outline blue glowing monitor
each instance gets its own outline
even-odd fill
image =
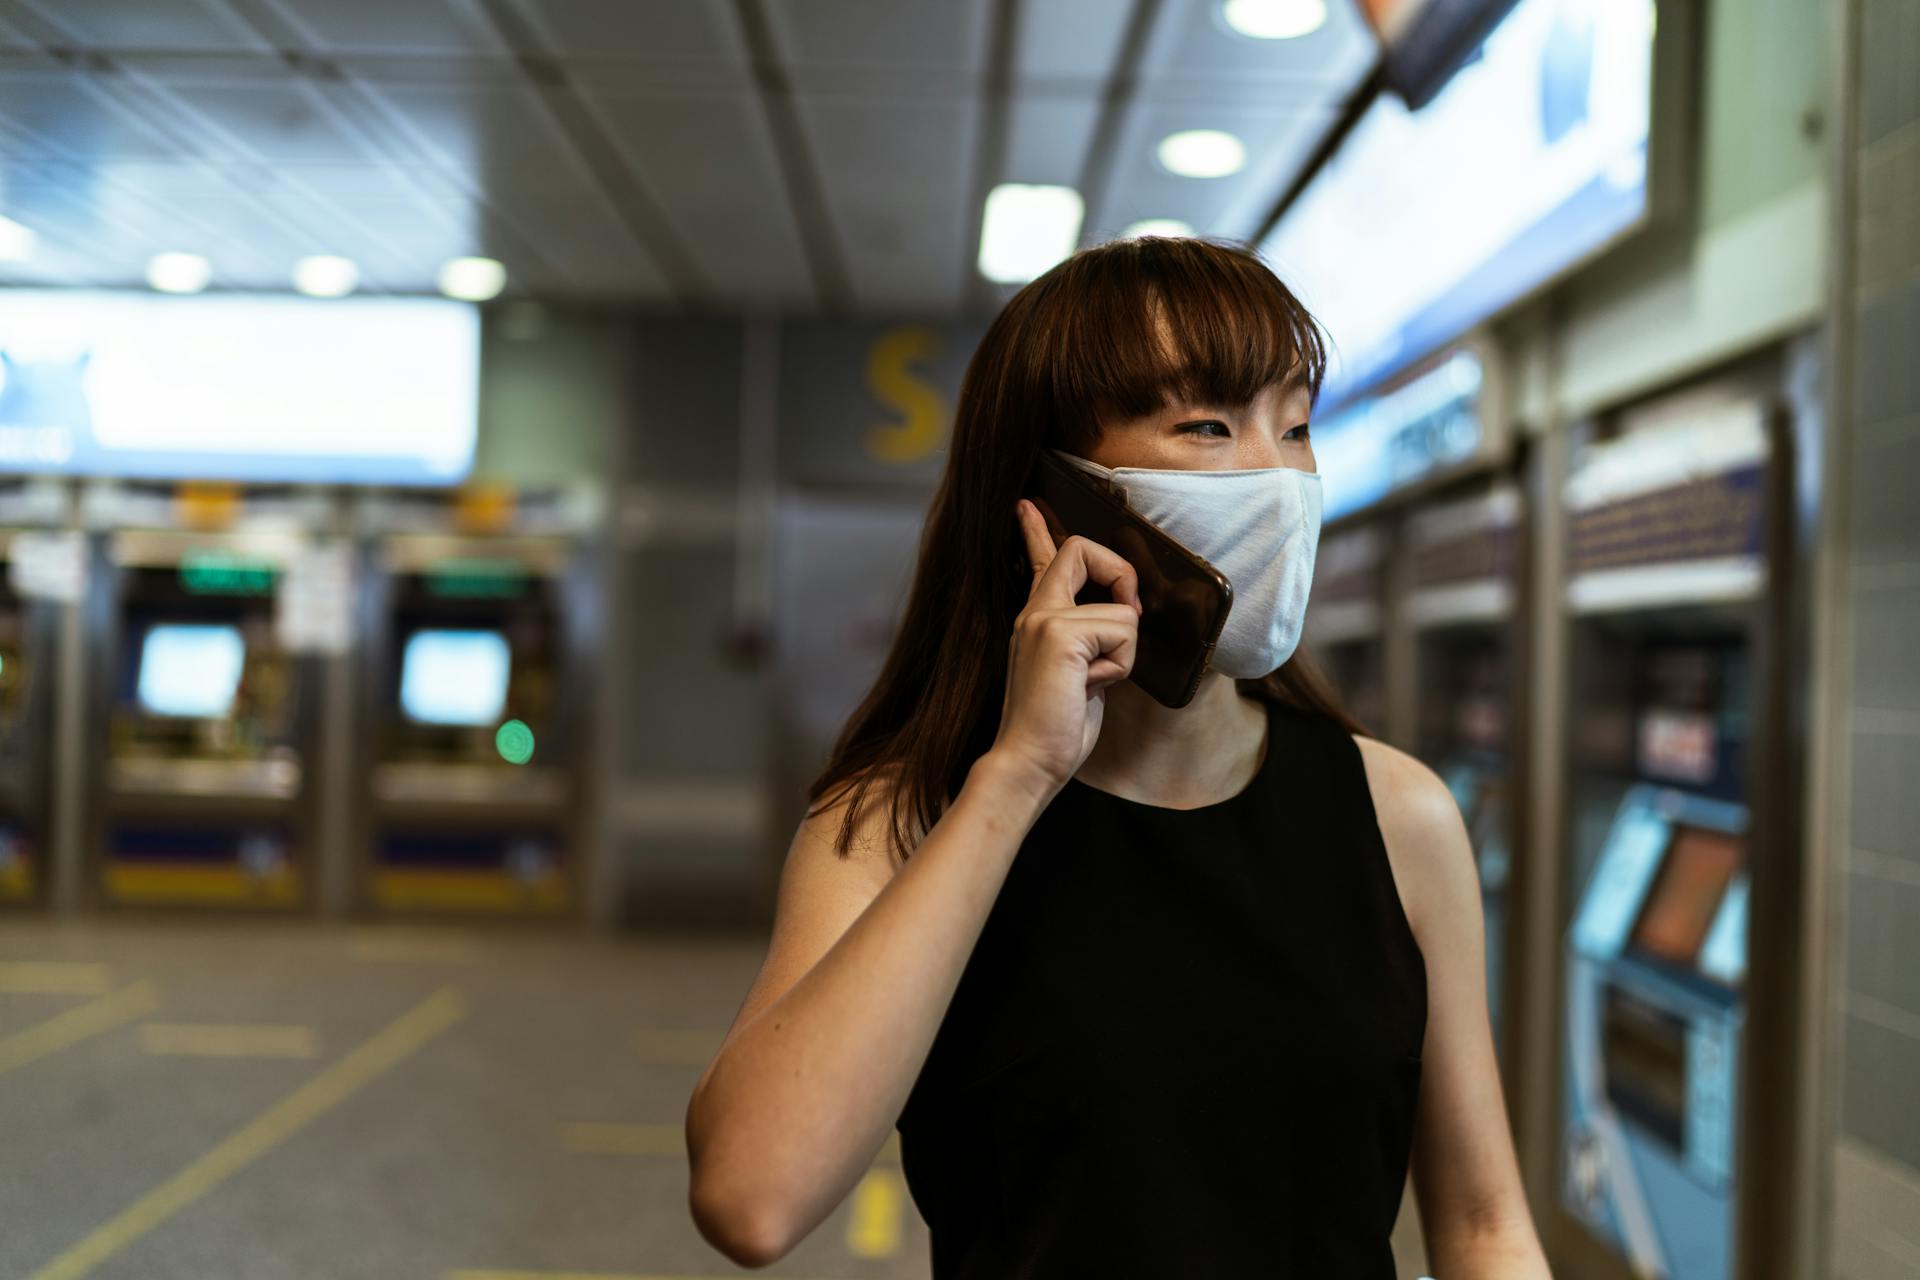
[[[422,629],[411,634],[404,645],[399,699],[406,718],[419,723],[458,726],[487,726],[496,723],[504,712],[510,672],[510,649],[503,634],[489,630]]]
[[[238,629],[232,625],[167,623],[151,626],[144,636],[137,679],[137,699],[142,708],[153,715],[189,718],[220,718],[230,713],[244,665],[245,647]]]

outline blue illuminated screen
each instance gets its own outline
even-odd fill
[[[488,726],[498,722],[504,711],[510,675],[510,649],[503,634],[489,630],[422,629],[411,634],[404,645],[400,686],[400,703],[405,717],[418,723],[457,726]]]
[[[170,717],[221,718],[231,711],[244,666],[245,648],[239,630],[232,625],[164,623],[152,626],[145,632],[138,669],[136,695],[140,706],[151,714]]]
[[[1320,407],[1330,410],[1556,277],[1642,220],[1646,213],[1654,6],[1651,0],[1521,0],[1436,98],[1416,113],[1391,94],[1378,97],[1259,248],[1261,253],[1325,326],[1334,344]]]
[[[190,296],[75,290],[0,289],[0,471],[290,482],[449,484],[463,480],[471,466],[477,431],[479,316],[473,305],[432,298],[308,298],[240,293]]]

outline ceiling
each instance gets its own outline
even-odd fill
[[[1105,239],[1140,217],[1180,217],[1205,234],[1254,235],[1374,62],[1374,46],[1348,0],[1332,0],[1327,24],[1300,40],[1251,41],[1224,26],[1215,0],[0,0],[0,211],[38,234],[30,261],[0,264],[0,284],[138,286],[151,253],[186,249],[212,259],[215,287],[283,290],[296,258],[326,252],[356,260],[366,292],[428,292],[445,258],[483,253],[507,264],[510,294],[728,311],[751,306],[821,312],[954,312],[986,307],[1003,294],[974,270],[984,194],[1003,180],[1073,184],[1088,201],[1083,244]],[[1200,127],[1230,129],[1249,145],[1247,167],[1226,179],[1180,179],[1158,166],[1153,147],[1167,132]]]

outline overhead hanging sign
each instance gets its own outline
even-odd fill
[[[1327,328],[1335,346],[1321,405],[1327,412],[1554,279],[1641,223],[1648,214],[1647,160],[1651,110],[1654,9],[1652,0],[1521,0],[1432,102],[1417,113],[1393,96],[1378,96],[1260,246],[1260,251]]]
[[[475,307],[441,298],[313,298],[236,294],[190,296],[68,290],[0,290],[0,471],[231,481],[448,484],[462,480],[471,466],[476,436],[479,326]]]

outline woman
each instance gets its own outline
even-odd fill
[[[930,1227],[936,1278],[1107,1276],[1392,1277],[1388,1240],[1411,1156],[1433,1273],[1443,1280],[1545,1277],[1507,1132],[1485,1006],[1480,899],[1471,851],[1450,793],[1424,765],[1359,733],[1295,649],[1320,512],[1307,419],[1325,364],[1316,324],[1258,256],[1199,238],[1115,241],[1077,254],[1019,291],[990,327],[965,374],[947,469],[931,508],[902,628],[876,685],[846,727],[787,856],[769,954],[726,1039],[694,1090],[687,1118],[693,1216],[706,1238],[739,1264],[762,1266],[784,1255],[840,1204],[897,1123],[907,1182]],[[1128,562],[1079,536],[1056,543],[1023,490],[1044,446],[1124,484],[1132,506],[1241,581],[1210,671],[1188,706],[1170,710],[1130,682],[1139,597]],[[1075,603],[1090,582],[1112,602]]]

